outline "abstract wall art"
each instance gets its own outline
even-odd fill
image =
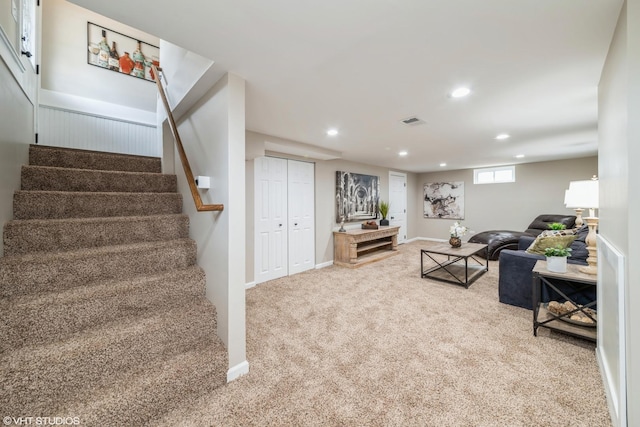
[[[353,222],[370,219],[376,219],[378,214],[379,188],[380,177],[374,176],[340,171],[336,171],[336,223],[347,222]]]
[[[464,219],[464,182],[439,182],[437,183],[426,183],[424,186],[424,218],[431,218]]]

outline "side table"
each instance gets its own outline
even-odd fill
[[[579,265],[567,264],[567,273],[558,273],[547,271],[546,260],[538,260],[534,267],[532,288],[533,292],[533,332],[535,337],[539,327],[544,327],[564,333],[593,341],[597,341],[597,319],[585,309],[595,307],[597,302],[595,298],[582,305],[575,301],[576,297],[589,288],[597,286],[597,276],[586,274],[579,271]],[[557,294],[566,301],[573,303],[578,308],[564,314],[557,314],[548,310],[546,304],[541,301],[543,287]],[[572,321],[569,316],[579,311],[595,322],[584,326],[578,322]]]

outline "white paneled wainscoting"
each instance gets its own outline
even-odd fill
[[[599,233],[597,237],[598,263],[597,299],[598,327],[598,344],[596,352],[601,371],[613,426],[620,427],[627,426],[627,386],[626,382],[628,366],[628,361],[626,355],[627,340],[626,333],[628,326],[626,322],[627,281],[625,256],[604,236]]]
[[[156,124],[155,113],[102,103],[97,104],[79,97],[57,96],[52,92],[41,98],[38,114],[38,143],[44,145],[157,157],[162,157],[162,145]],[[42,98],[50,102],[42,102]]]

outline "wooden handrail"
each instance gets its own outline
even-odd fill
[[[160,73],[162,69],[153,64],[151,65],[154,75],[155,81],[166,111],[169,123],[176,145],[187,180],[196,208],[197,212],[210,211],[221,211],[225,208],[223,204],[204,204],[197,188],[190,165],[183,147],[173,115],[160,79]]]

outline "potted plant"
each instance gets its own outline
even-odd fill
[[[565,273],[567,269],[567,257],[571,255],[572,249],[570,248],[565,248],[559,245],[559,246],[549,248],[545,248],[545,252],[544,253],[547,258],[547,267],[548,271],[560,273]]]
[[[462,242],[461,237],[468,231],[467,227],[462,225],[456,221],[450,228],[450,236],[449,243],[453,248],[461,247]]]
[[[388,226],[390,221],[385,218],[387,217],[389,210],[389,203],[384,201],[380,201],[379,206],[379,211],[382,217],[380,221],[380,225],[383,226]]]
[[[561,223],[556,222],[548,225],[549,229],[554,230],[562,230],[566,229],[566,225]]]

